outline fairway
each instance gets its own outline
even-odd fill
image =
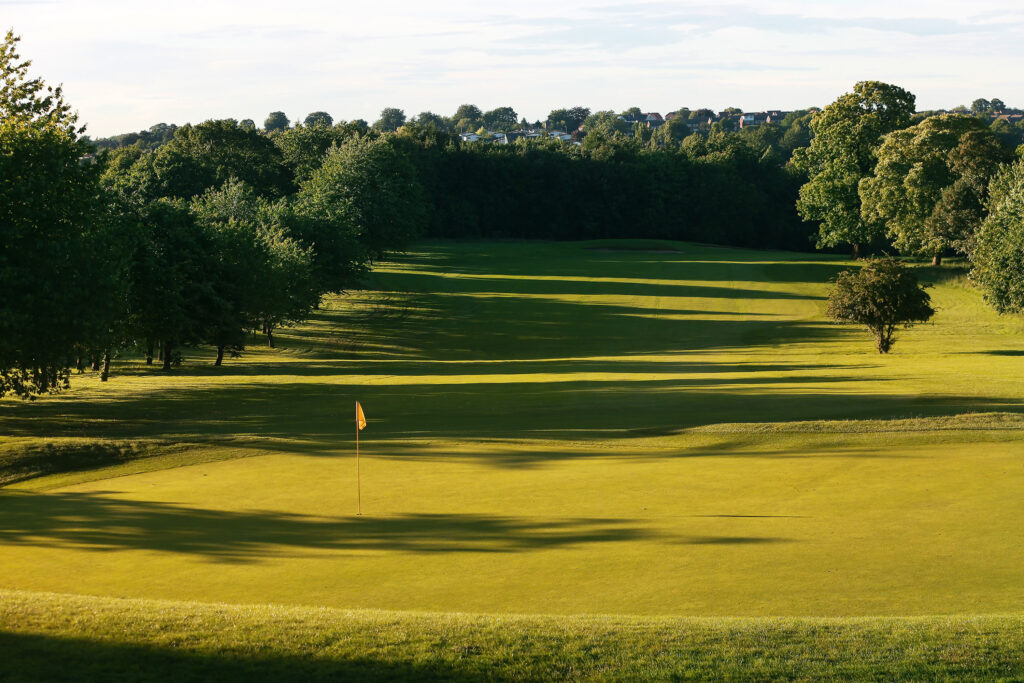
[[[30,402],[0,400],[0,456],[94,453],[108,466],[14,481],[0,491],[0,588],[120,597],[442,612],[715,616],[897,616],[1024,612],[1024,320],[991,312],[956,267],[920,268],[938,311],[932,323],[900,332],[892,355],[878,355],[866,330],[827,323],[822,316],[829,279],[852,264],[837,257],[728,249],[680,243],[447,242],[426,244],[374,269],[370,289],[332,298],[307,323],[278,334],[276,350],[257,345],[215,369],[209,351],[185,352],[186,363],[167,376],[137,360],[118,359],[111,382],[75,376],[70,392]],[[363,404],[370,425],[361,435],[363,517],[356,517],[354,401]]]

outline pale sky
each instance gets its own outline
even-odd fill
[[[950,107],[984,96],[1024,108],[1024,4],[1018,0],[791,0],[779,2],[586,2],[575,0],[515,0],[511,2],[329,2],[325,0],[251,0],[241,2],[186,0],[158,3],[123,0],[0,0],[0,26],[22,34],[21,53],[34,61],[34,74],[65,86],[65,93],[94,137],[144,129],[157,122],[181,123],[228,117],[262,121],[270,111],[283,110],[293,121],[320,109],[339,119],[376,119],[382,107],[399,107],[410,117],[426,109],[449,116],[463,102],[489,109],[508,105],[530,120],[543,119],[552,108],[578,106],[619,111],[632,106],[664,113],[681,108],[793,109],[826,104],[861,80],[884,80],[915,92],[919,109]]]

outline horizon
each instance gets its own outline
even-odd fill
[[[465,102],[486,110],[509,105],[529,121],[544,120],[551,109],[575,106],[621,111],[632,106],[664,114],[682,107],[798,110],[827,104],[862,80],[880,80],[898,85],[917,95],[919,110],[948,109],[981,98],[1001,98],[1010,106],[1021,106],[1012,90],[1021,64],[1018,47],[1024,37],[1024,10],[1005,0],[979,0],[966,8],[958,2],[860,3],[790,1],[773,4],[769,12],[746,0],[729,4],[652,2],[635,5],[570,1],[555,8],[532,0],[515,6],[519,15],[482,11],[463,1],[434,9],[401,2],[385,17],[363,7],[335,9],[323,0],[300,0],[281,16],[268,0],[255,0],[244,13],[225,5],[185,0],[173,12],[155,19],[139,15],[126,0],[104,0],[83,5],[65,0],[0,0],[7,26],[22,36],[21,55],[33,61],[32,74],[65,87],[66,96],[94,138],[144,130],[157,123],[195,123],[213,118],[253,119],[259,126],[270,111],[283,111],[294,122],[314,111],[326,111],[337,120],[365,119],[372,124],[384,107],[401,108],[409,118],[427,110],[447,117]]]

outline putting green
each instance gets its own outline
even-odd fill
[[[331,301],[307,324],[280,334],[280,349],[255,349],[217,369],[202,352],[167,377],[136,362],[118,364],[111,383],[76,377],[72,392],[30,403],[0,401],[0,449],[74,449],[86,444],[132,443],[150,457],[91,471],[29,479],[0,490],[0,588],[151,598],[468,612],[854,616],[1018,612],[1024,609],[1024,383],[1024,322],[990,312],[954,268],[921,269],[939,310],[933,323],[902,332],[892,355],[879,356],[864,330],[827,324],[822,317],[827,281],[849,263],[828,257],[657,243],[443,243],[426,245],[374,272],[374,289]],[[356,517],[352,403],[362,400],[370,424],[362,436],[362,517]]]

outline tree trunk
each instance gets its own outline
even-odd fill
[[[215,363],[215,366],[221,366],[222,364],[224,353],[224,346],[220,344],[217,348],[217,355]]]
[[[173,346],[170,342],[166,341],[161,346],[161,353],[163,362],[162,371],[171,371],[171,361]]]
[[[158,360],[163,363],[165,359],[165,355],[164,351],[165,347],[165,343],[161,341],[159,344],[159,349]]]
[[[111,353],[109,349],[106,349],[103,354],[102,366],[100,378],[100,382],[105,382],[109,379],[111,359]]]
[[[852,255],[854,259],[860,259],[860,253],[861,249],[860,244],[856,243],[852,243]]]
[[[84,373],[84,363],[83,356],[79,355],[76,360],[76,370],[78,374]]]
[[[932,262],[932,266],[940,266],[942,261],[942,255],[940,254],[934,254]]]
[[[268,340],[268,344],[269,348],[275,348],[274,344],[273,331],[273,326],[266,326],[266,332]]]
[[[146,363],[148,365],[153,365],[154,345],[152,340],[147,340]]]
[[[100,370],[100,355],[91,355],[91,370],[96,371]]]

